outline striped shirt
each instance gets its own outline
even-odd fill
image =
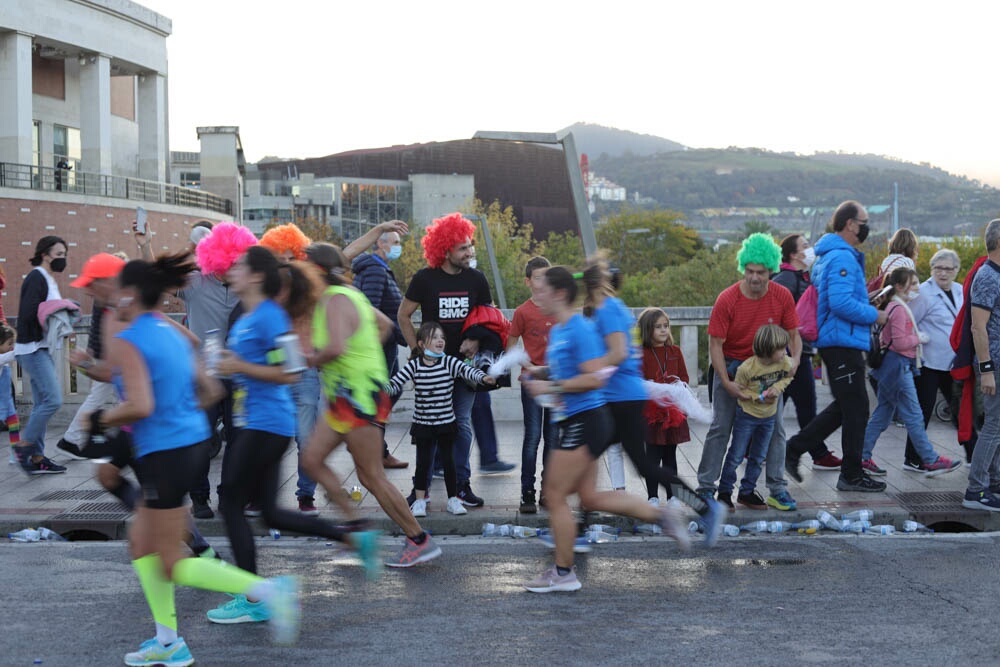
[[[415,390],[415,401],[413,423],[434,426],[453,423],[456,419],[453,407],[452,393],[455,379],[460,377],[474,383],[481,384],[486,376],[484,372],[464,363],[457,358],[450,355],[446,355],[431,366],[425,365],[420,357],[412,359],[397,372],[389,381],[389,393],[393,395],[401,393],[404,386],[412,379]]]

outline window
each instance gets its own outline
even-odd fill
[[[53,166],[55,166],[60,160],[64,158],[75,168],[76,164],[82,159],[80,129],[57,125],[53,125]]]

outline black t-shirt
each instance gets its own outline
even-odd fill
[[[405,298],[419,304],[423,322],[435,321],[441,324],[446,337],[446,353],[458,357],[461,340],[461,331],[466,317],[470,309],[478,305],[489,305],[492,301],[489,285],[484,274],[476,269],[466,269],[457,274],[452,275],[439,268],[425,268],[418,271],[413,277],[406,291]]]

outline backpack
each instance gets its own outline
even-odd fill
[[[799,328],[802,339],[808,342],[815,342],[818,337],[818,323],[817,319],[818,297],[818,293],[814,285],[810,284],[796,304],[796,312],[799,322]]]
[[[885,354],[891,347],[892,343],[891,337],[888,344],[883,347],[880,336],[881,332],[888,323],[886,319],[886,325],[873,325],[870,329],[870,338],[869,351],[867,357],[869,367],[874,370],[880,368],[884,360]]]
[[[897,258],[887,266],[885,271],[880,270],[866,285],[866,289],[869,295],[870,295],[881,290],[885,287],[885,282],[888,276],[901,260],[901,258]]]

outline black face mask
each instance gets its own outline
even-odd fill
[[[857,235],[859,244],[865,241],[869,234],[869,224],[860,224],[859,222],[859,227]]]
[[[52,272],[60,273],[64,271],[67,265],[67,259],[64,257],[53,259],[50,265]]]

